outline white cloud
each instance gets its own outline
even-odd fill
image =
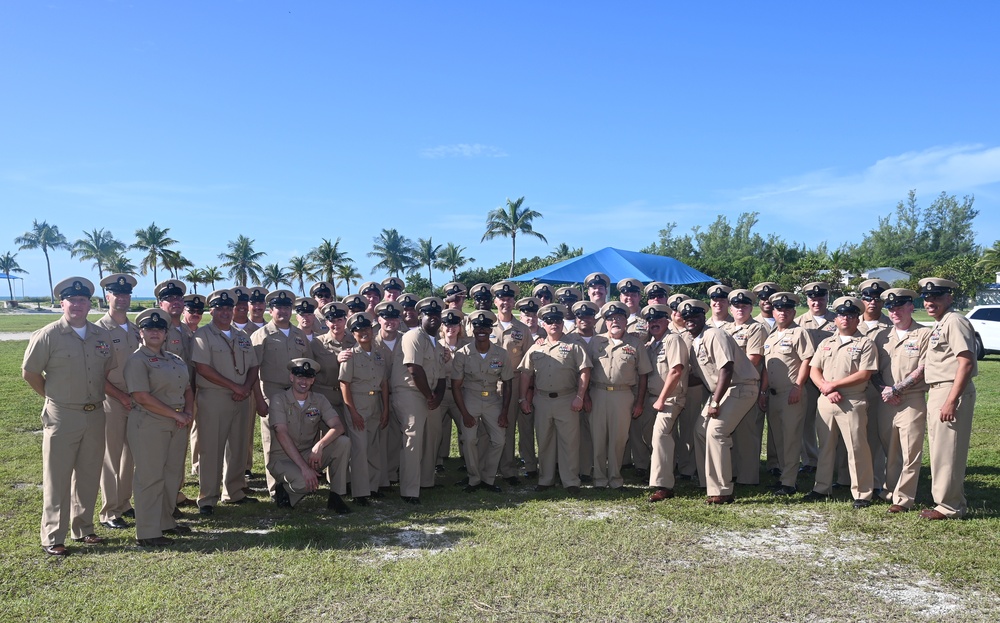
[[[430,159],[459,157],[464,158],[489,157],[493,158],[500,157],[506,157],[508,154],[502,149],[494,146],[478,144],[469,144],[462,143],[450,145],[442,145],[421,150],[420,157]]]

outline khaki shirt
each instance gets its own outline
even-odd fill
[[[637,337],[640,344],[645,343],[649,336],[648,323],[645,319],[637,315],[630,315],[627,323],[626,332],[627,333]],[[601,332],[604,332],[605,327],[601,326]]]
[[[711,328],[706,325],[701,334],[691,342],[692,353],[691,360],[692,371],[701,379],[710,393],[715,391],[718,381],[719,370],[730,362],[734,363],[731,386],[756,382],[759,378],[759,374],[733,337],[721,329]]]
[[[359,344],[352,348],[353,356],[339,367],[338,374],[338,381],[350,383],[350,389],[352,393],[359,393],[380,392],[382,383],[387,379],[389,363],[386,356],[386,349],[376,347],[373,343],[371,353],[366,353]]]
[[[500,382],[512,380],[515,371],[508,352],[496,344],[491,344],[485,355],[478,352],[473,342],[468,342],[456,351],[451,370],[451,380],[462,380],[462,388],[466,396],[471,394],[488,403],[501,403],[500,391]]]
[[[287,388],[290,384],[289,379],[288,362],[297,358],[309,357],[313,353],[310,343],[302,330],[293,325],[289,326],[287,337],[272,321],[254,333],[250,338],[260,366],[259,376],[261,383],[271,383]]]
[[[893,385],[903,380],[925,362],[931,330],[927,327],[914,322],[903,339],[900,339],[895,328],[891,326],[880,331],[872,338],[876,346],[880,375],[885,385]],[[902,392],[903,395],[927,392],[926,380],[922,379]]]
[[[774,331],[776,327],[776,322],[773,318],[769,319],[765,317],[760,313],[753,317],[753,319],[762,325],[767,332],[770,333]]]
[[[91,322],[86,323],[85,338],[81,339],[65,318],[60,319],[34,332],[31,337],[23,357],[22,370],[45,375],[45,396],[56,403],[68,406],[79,406],[102,403],[105,398],[105,381],[114,363],[110,334],[104,329]]]
[[[186,326],[182,324],[181,325],[168,327],[166,334],[163,350],[177,355],[183,359],[188,364],[192,364],[193,345],[194,333]]]
[[[686,394],[688,371],[690,363],[690,348],[680,335],[667,333],[660,342],[652,338],[646,347],[648,356],[654,368],[649,374],[647,387],[649,396],[655,400],[662,390],[668,373],[677,365],[683,366],[680,378],[672,394],[668,397],[668,401],[676,403],[683,400]]]
[[[227,338],[221,330],[212,322],[199,328],[195,334],[191,358],[192,363],[208,365],[226,378],[238,384],[245,383],[249,369],[259,365],[250,337],[234,327],[230,328],[231,338]],[[200,389],[226,389],[197,374],[196,379],[196,387]]]
[[[402,357],[398,365],[393,364],[391,372],[391,386],[393,390],[408,390],[419,391],[407,367],[409,365],[417,365],[421,366],[426,377],[428,386],[433,393],[438,381],[442,377],[443,363],[443,354],[434,341],[421,327],[403,333],[397,346],[401,351]]]
[[[490,336],[490,341],[507,351],[511,362],[520,362],[524,355],[534,342],[534,337],[526,325],[516,318],[511,320],[511,326],[505,330],[498,319]]]
[[[876,333],[888,327],[893,327],[892,323],[885,314],[881,314],[874,326],[869,326],[867,321],[862,316],[859,322],[858,330],[861,334],[874,339]]]
[[[777,392],[782,392],[788,390],[796,383],[804,361],[813,357],[815,352],[813,342],[807,331],[793,322],[789,327],[782,331],[777,328],[769,334],[764,344],[764,361],[767,372],[769,386]]]
[[[178,409],[185,407],[185,392],[190,383],[190,373],[186,363],[177,355],[167,352],[156,352],[145,346],[140,346],[127,360],[124,367],[124,377],[128,393],[143,392],[149,393],[169,407]],[[148,414],[149,412],[136,403],[132,409]]]
[[[931,328],[925,368],[925,381],[930,384],[954,381],[958,370],[957,356],[964,352],[972,353],[972,367],[970,379],[978,375],[978,364],[975,356],[976,350],[974,330],[967,318],[950,309]]]
[[[315,378],[313,390],[328,392],[336,397],[340,395],[339,381],[341,380],[340,371],[341,365],[338,360],[339,353],[353,348],[344,342],[337,341],[330,331],[315,337],[310,343],[312,358],[318,362],[321,367]],[[342,398],[338,401],[330,401],[336,406],[342,403]]]
[[[751,320],[744,324],[729,323],[723,329],[733,337],[739,346],[748,356],[753,355],[764,355],[764,342],[769,332],[757,321]]]
[[[235,327],[238,328],[246,333],[247,335],[252,337],[253,334],[263,326],[249,320],[244,326],[240,327],[234,322],[231,324]]]
[[[316,392],[311,392],[301,407],[290,388],[271,397],[269,407],[269,414],[265,420],[272,431],[280,424],[286,425],[289,436],[293,444],[299,452],[308,452],[324,433],[319,424],[323,423],[330,429],[337,430],[343,433],[344,428],[339,416],[324,396]],[[288,457],[277,439],[273,436],[269,454],[269,465]]]
[[[813,341],[814,349],[820,341],[837,333],[837,328],[835,324],[836,314],[828,309],[826,314],[820,317],[814,316],[807,311],[795,319],[795,324],[807,330]]]
[[[127,321],[125,330],[107,313],[95,323],[99,326],[107,330],[110,335],[113,355],[113,367],[108,376],[108,381],[122,391],[127,391],[123,375],[125,362],[138,349],[140,344],[138,327],[132,322]]]
[[[844,343],[838,333],[819,342],[810,364],[812,368],[821,369],[824,380],[831,381],[842,379],[860,370],[878,371],[878,365],[876,349],[872,340],[857,333]],[[852,398],[863,398],[868,381],[836,389],[842,396]]]
[[[536,390],[543,393],[558,393],[562,394],[577,390],[579,374],[583,369],[593,367],[590,357],[580,343],[565,335],[555,342],[544,341],[544,343],[531,346],[525,355],[520,365],[520,369],[534,375]]]
[[[605,334],[592,338],[589,352],[593,366],[591,378],[591,386],[635,386],[640,376],[648,375],[653,369],[647,352],[641,341],[635,335],[627,334],[615,344],[610,336]]]

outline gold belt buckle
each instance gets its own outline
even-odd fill
[[[173,410],[178,413],[182,412],[182,408],[174,408]]]
[[[93,404],[85,404],[82,409],[86,412],[90,412],[95,410],[97,405]]]
[[[370,396],[372,396],[376,394],[376,392],[374,391],[369,391],[366,393]]]
[[[607,386],[607,391],[612,392],[610,391],[615,391],[615,387],[613,386]]]
[[[483,397],[488,397],[490,394],[490,392],[486,391],[481,391],[480,394]]]

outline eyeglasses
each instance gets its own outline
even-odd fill
[[[858,313],[850,312],[838,312],[837,316],[843,317],[849,319],[856,319],[860,318]]]

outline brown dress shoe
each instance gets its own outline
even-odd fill
[[[674,497],[674,492],[672,489],[664,488],[658,488],[648,499],[649,502],[657,502]]]
[[[887,512],[892,513],[902,513],[907,512],[911,510],[901,505],[896,504],[892,504],[887,510]]]
[[[920,512],[920,517],[924,519],[931,520],[941,520],[948,519],[948,516],[941,513],[935,509],[925,509]]]
[[[42,546],[43,551],[47,554],[53,556],[64,557],[69,555],[70,551],[62,544],[55,544],[57,545]]]
[[[734,495],[728,495],[724,496],[720,495],[721,496],[710,496],[706,499],[706,503],[712,505],[734,503]]]
[[[98,544],[103,543],[105,539],[95,534],[90,534],[80,538],[74,538],[74,541],[79,542],[86,544]]]

